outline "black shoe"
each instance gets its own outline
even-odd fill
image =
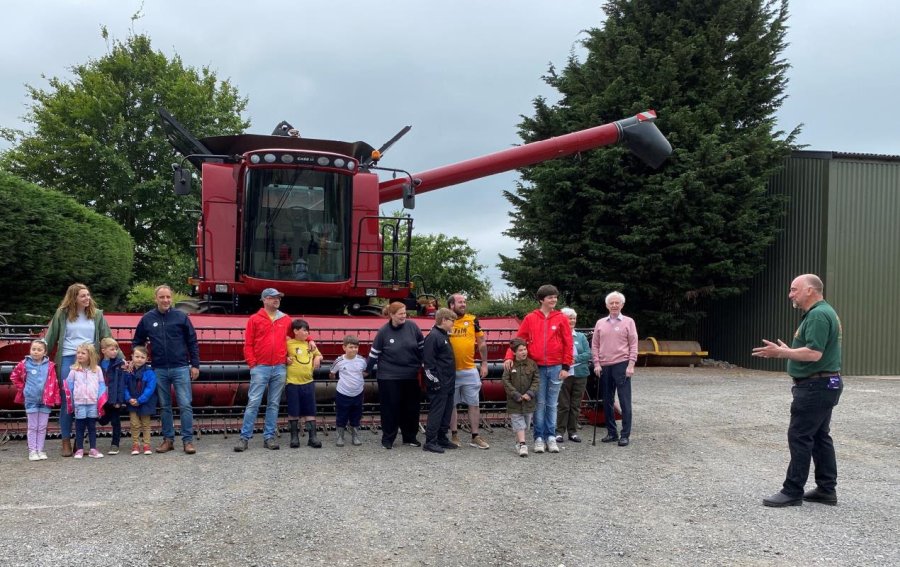
[[[382,441],[382,443],[381,444],[384,449],[388,450],[392,449],[394,443],[386,441]]]
[[[617,441],[620,438],[616,435],[614,435],[608,434],[607,436],[601,439],[602,444],[603,443],[609,443]]]
[[[837,505],[837,499],[836,492],[829,492],[817,487],[816,488],[808,491],[803,494],[803,501],[819,503],[833,506]]]
[[[576,443],[581,443],[582,441],[579,435],[577,434],[571,434],[569,435],[568,436],[568,440],[569,440]]]
[[[618,446],[623,447],[628,446],[629,444],[629,438],[627,437],[621,437],[618,441]]]
[[[555,438],[556,442],[559,443],[564,443],[565,439],[563,435],[556,435]]]
[[[265,439],[264,442],[264,448],[266,449],[275,450],[279,450],[280,446],[274,438],[270,439]]]
[[[442,454],[445,452],[445,449],[436,443],[426,442],[422,448],[425,451]]]
[[[235,453],[236,452],[243,452],[247,450],[248,448],[248,440],[246,439],[241,438],[238,443],[234,448]]]
[[[413,447],[422,447],[422,443],[415,439],[413,439],[408,441],[404,441],[403,444]]]
[[[439,440],[438,438],[437,445],[446,450],[454,450],[460,448],[448,439],[444,438]]]
[[[781,492],[778,492],[767,498],[763,499],[764,506],[771,507],[775,507],[798,506],[802,505],[803,499],[802,497],[795,497],[787,495]]]

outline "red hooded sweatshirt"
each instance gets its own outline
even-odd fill
[[[561,311],[554,310],[546,317],[540,309],[536,309],[523,319],[516,336],[527,342],[529,356],[538,366],[547,366],[562,365],[564,370],[568,370],[573,363],[573,338],[568,319]],[[509,348],[504,359],[513,359],[513,352]]]

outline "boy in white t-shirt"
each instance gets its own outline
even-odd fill
[[[335,403],[336,411],[337,446],[342,447],[345,443],[344,437],[347,425],[349,421],[352,438],[351,441],[354,446],[362,445],[359,435],[359,430],[363,407],[364,391],[364,377],[368,375],[366,368],[367,360],[363,357],[358,356],[359,340],[355,335],[346,335],[343,340],[343,349],[345,354],[337,358],[331,368],[329,376],[333,379],[337,374],[338,378]]]

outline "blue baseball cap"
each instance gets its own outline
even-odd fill
[[[282,297],[285,295],[274,288],[267,288],[262,291],[261,296],[261,300],[271,297]]]

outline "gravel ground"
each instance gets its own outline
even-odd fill
[[[194,457],[180,453],[133,457],[126,453],[98,460],[60,459],[55,439],[48,462],[27,462],[24,441],[9,442],[0,451],[2,533],[0,565],[467,565],[599,565],[604,563],[654,565],[900,565],[900,418],[900,378],[849,378],[832,424],[840,470],[838,507],[810,504],[784,509],[763,508],[760,500],[779,489],[787,463],[786,430],[790,400],[789,381],[784,375],[735,369],[699,368],[695,369],[639,369],[634,381],[635,424],[630,448],[590,443],[591,427],[584,427],[585,444],[566,443],[562,453],[514,457],[512,431],[496,428],[485,436],[493,446],[487,452],[468,447],[440,456],[409,447],[381,450],[377,436],[365,431],[363,447],[335,448],[333,434],[325,437],[325,448],[292,450],[264,451],[258,434],[245,454],[232,453],[235,436],[204,435]]]

